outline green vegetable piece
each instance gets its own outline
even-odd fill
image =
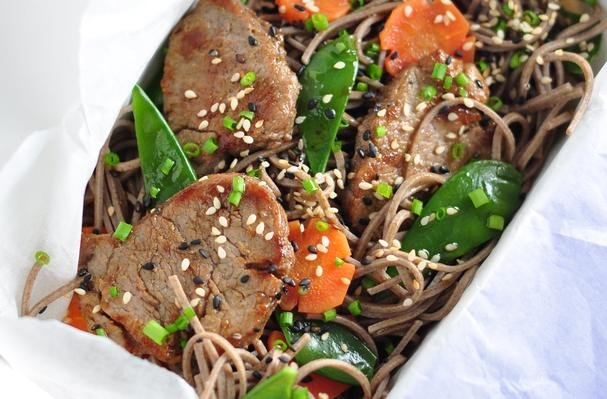
[[[432,85],[424,85],[421,90],[421,97],[426,101],[430,101],[436,97],[437,91],[436,87]]]
[[[483,59],[481,59],[477,61],[476,65],[480,72],[483,73],[487,70],[489,69],[489,64]]]
[[[320,220],[318,220],[315,224],[315,228],[320,232],[324,232],[328,231],[329,227],[329,225],[327,222]]]
[[[250,86],[254,84],[256,80],[256,73],[252,71],[248,71],[250,72],[245,73],[241,79],[240,82],[241,86],[245,87]]]
[[[42,250],[38,250],[35,254],[35,262],[40,264],[43,265],[47,265],[50,261],[50,257],[47,252],[46,252]]]
[[[487,227],[491,229],[498,230],[503,230],[504,226],[504,222],[505,222],[503,217],[499,215],[490,215],[487,220]]]
[[[310,392],[309,392],[308,388],[304,387],[297,386],[292,390],[291,399],[309,399]]]
[[[463,97],[468,97],[468,91],[462,87],[459,87],[458,90],[458,96]]]
[[[161,190],[157,187],[153,186],[150,189],[150,197],[155,199],[160,191]]]
[[[355,87],[357,91],[366,92],[368,89],[368,84],[365,82],[357,82]]]
[[[419,216],[421,213],[423,209],[423,202],[416,198],[412,200],[410,209],[412,213]]]
[[[203,152],[204,152],[209,155],[212,154],[219,148],[216,138],[212,137],[210,138],[209,138],[203,143],[202,148]]]
[[[542,22],[536,13],[530,10],[526,10],[524,11],[523,12],[523,20],[533,27],[537,26]]]
[[[118,154],[110,151],[111,152],[104,153],[103,158],[105,165],[110,166],[116,165],[120,162],[120,158]]]
[[[291,345],[300,338],[304,330],[308,331],[308,327],[314,327],[313,331],[318,329],[322,333],[311,332],[308,344],[299,351],[295,358],[299,365],[303,365],[317,359],[330,358],[344,361],[356,367],[371,380],[373,375],[377,357],[366,344],[346,328],[338,324],[330,322],[326,323],[307,320],[301,320],[297,322],[303,328],[296,331],[291,327],[284,325],[280,326],[288,344]],[[359,385],[352,377],[340,371],[330,368],[324,368],[317,371],[317,373],[334,380],[353,385]],[[325,340],[321,338],[324,333],[328,333]]]
[[[332,308],[334,309],[330,309],[324,312],[323,313],[323,321],[327,322],[335,319],[337,315],[336,309]]]
[[[247,119],[251,120],[254,118],[255,114],[253,111],[248,111],[248,110],[246,111],[241,111],[239,114],[240,117],[243,117]]]
[[[229,116],[225,116],[223,119],[223,126],[228,129],[232,131],[236,127],[237,123],[233,118]]]
[[[575,53],[583,54],[587,61],[592,62],[596,57],[599,53],[601,49],[602,39],[602,35],[599,35],[587,41],[587,45],[583,49],[578,45],[573,46],[566,49],[568,51],[577,52]],[[577,64],[568,61],[564,62],[565,69],[569,72],[577,75],[582,76],[583,74],[580,68]],[[584,55],[587,54],[587,57]]]
[[[311,178],[309,178],[302,181],[302,185],[303,187],[307,193],[312,193],[319,189],[319,187],[317,183]]]
[[[342,266],[345,262],[341,258],[337,257],[336,257],[334,262],[336,267],[338,267]]]
[[[132,225],[129,224],[123,221],[121,221],[113,234],[113,236],[117,239],[121,241],[125,241],[128,237],[130,234],[132,230]]]
[[[163,174],[168,176],[175,163],[176,162],[169,158],[166,158],[162,164],[160,168],[160,169]]]
[[[275,374],[258,384],[245,395],[244,399],[290,399],[297,374],[296,370],[290,367],[285,367]]]
[[[432,75],[431,75],[433,79],[442,80],[445,78],[447,70],[447,65],[443,63],[435,63],[433,69]]]
[[[392,198],[393,188],[389,183],[385,182],[381,181],[383,182],[379,182],[376,186],[376,190],[375,190],[378,195],[386,199]]]
[[[447,75],[444,80],[443,84],[443,88],[446,90],[450,90],[452,86],[453,80],[453,78],[449,75]]]
[[[163,345],[166,340],[170,334],[166,329],[155,320],[152,319],[147,322],[143,329],[143,333],[154,342],[159,345]]]
[[[514,14],[514,9],[507,3],[509,2],[505,2],[502,6],[502,10],[505,16],[512,17]]]
[[[514,69],[518,68],[522,65],[523,61],[522,58],[527,54],[523,51],[518,51],[514,52],[509,61],[509,68]]]
[[[332,147],[332,151],[333,153],[337,153],[342,151],[342,142],[338,140],[337,140],[333,143]]]
[[[152,195],[151,188],[155,187],[159,189],[155,198],[157,202],[163,202],[179,191],[196,181],[196,175],[189,162],[183,150],[160,112],[140,87],[136,85],[132,92],[132,105],[135,122],[137,144],[146,191]],[[162,163],[168,158],[176,162],[167,176],[160,171]]]
[[[243,177],[238,175],[237,175],[233,177],[232,184],[232,191],[237,192],[244,193],[245,189],[245,181]]]
[[[497,96],[491,96],[488,100],[487,105],[492,109],[495,111],[497,111],[502,107],[503,103],[501,99]]]
[[[366,276],[364,277],[363,277],[361,281],[361,285],[363,289],[368,289],[373,287],[377,285],[377,282],[374,280]]]
[[[456,84],[461,87],[465,87],[466,86],[470,83],[470,79],[464,72],[460,72],[460,73],[456,75],[454,79]]]
[[[358,316],[358,315],[362,314],[362,306],[361,304],[359,299],[355,300],[348,305],[348,309],[350,313],[354,316]]]
[[[276,348],[284,352],[288,347],[287,343],[285,341],[278,339],[276,340],[275,340],[273,344],[274,348]]]
[[[188,307],[184,309],[183,314],[186,318],[188,321],[193,319],[196,315],[196,314],[193,308],[192,307]]]
[[[376,127],[376,136],[379,138],[386,136],[387,132],[387,128],[385,126],[381,125],[380,125]]]
[[[200,147],[198,144],[191,142],[187,142],[189,143],[184,144],[182,148],[187,157],[191,159],[191,158],[195,158],[199,156],[201,152]]]
[[[374,80],[380,80],[383,74],[383,70],[382,69],[379,65],[375,64],[370,64],[368,67],[367,71],[370,78]]]
[[[300,81],[302,88],[297,101],[297,115],[305,118],[302,123],[298,125],[303,137],[307,158],[313,174],[325,171],[326,166],[351,91],[354,84],[358,68],[358,61],[355,44],[353,38],[347,34],[343,34],[316,52],[300,76]],[[328,94],[332,95],[329,102],[319,101]],[[318,102],[312,110],[308,105],[312,102]],[[344,49],[339,51],[338,44]]]
[[[109,293],[112,298],[116,298],[118,296],[119,292],[118,287],[114,285],[113,285],[109,287],[108,290]]]
[[[475,208],[479,208],[484,205],[490,202],[490,201],[485,192],[482,188],[478,188],[468,193],[468,195],[473,204]]]
[[[280,325],[292,326],[294,317],[292,312],[281,312],[279,315],[279,321]]]
[[[95,330],[96,335],[101,336],[107,336],[107,334],[105,330],[106,329],[104,329],[100,327],[96,329]]]
[[[417,251],[425,250],[432,256],[439,253],[441,262],[450,263],[498,235],[499,231],[487,227],[487,220],[490,215],[502,215],[505,224],[519,207],[522,176],[512,165],[500,161],[488,160],[480,160],[465,165],[452,175],[433,195],[424,207],[423,211],[403,239],[401,249],[407,252],[413,249]],[[468,194],[478,189],[482,191],[488,202],[477,209]],[[429,221],[429,216],[438,212],[440,208],[446,208],[447,215],[441,220]],[[446,250],[446,246],[453,243],[457,244],[455,250]],[[450,212],[451,208],[457,212]]]
[[[320,32],[326,30],[329,26],[329,22],[327,18],[324,14],[320,13],[316,13],[318,14],[313,14],[310,19],[311,19],[314,29]]]
[[[228,199],[229,203],[235,206],[236,207],[238,207],[242,199],[243,193],[241,192],[235,191],[233,191],[229,194]]]
[[[454,159],[458,159],[462,158],[465,154],[465,144],[461,142],[458,142],[451,145],[451,157]]]

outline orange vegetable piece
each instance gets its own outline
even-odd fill
[[[476,40],[475,36],[468,36],[465,40],[460,50],[463,55],[462,58],[463,62],[468,63],[473,63],[475,60],[475,51],[476,47],[475,44]]]
[[[79,296],[75,294],[72,297],[72,298],[68,307],[67,314],[64,318],[63,321],[67,324],[82,331],[89,332],[88,330],[86,321],[81,312]]]
[[[299,223],[291,222],[289,239],[297,243],[299,250],[295,253],[296,261],[291,271],[290,275],[297,284],[296,288],[287,286],[287,292],[282,298],[280,306],[284,310],[291,310],[297,305],[300,312],[318,314],[342,304],[355,270],[354,266],[345,262],[338,266],[335,262],[336,258],[344,259],[352,254],[345,235],[338,229],[330,225],[327,231],[321,232],[316,228],[316,224],[321,219],[315,218],[309,220],[303,233],[301,233]],[[327,252],[318,251],[316,259],[312,260],[305,259],[310,253],[308,247],[321,245],[324,237],[328,241]],[[309,290],[302,296],[297,292],[300,281],[305,278],[309,278],[311,282]]]
[[[308,388],[309,392],[316,398],[319,397],[319,393],[325,393],[331,399],[338,397],[351,387],[350,385],[341,382],[335,381],[321,375],[315,373],[309,374],[310,380],[306,379],[306,382],[299,382],[298,385]]]
[[[315,0],[313,3],[318,7],[319,11],[313,12],[304,5],[303,1],[299,0],[274,0],[278,8],[283,20],[290,22],[302,22],[306,20],[316,13],[320,13],[325,15],[329,21],[333,21],[345,15],[349,12],[350,8],[349,0]],[[296,8],[296,4],[300,9]],[[284,9],[284,13],[280,11]]]
[[[286,339],[284,335],[281,331],[276,330],[272,330],[268,336],[267,341],[267,349],[270,350],[273,348],[276,341],[280,340],[286,343]]]
[[[397,75],[400,71],[408,65],[416,62],[440,49],[452,54],[462,47],[469,30],[469,24],[467,20],[452,2],[420,0],[406,0],[405,2],[393,10],[380,34],[380,44],[382,49],[391,52],[398,51],[398,58],[386,57],[385,66],[386,71],[393,76]]]

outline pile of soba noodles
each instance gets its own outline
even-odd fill
[[[304,159],[302,141],[296,134],[290,144],[216,164],[215,173],[260,169],[262,178],[280,198],[290,220],[318,216],[327,218],[347,234],[354,255],[346,260],[357,267],[345,305],[357,299],[362,303],[362,314],[353,321],[345,307],[340,308],[335,322],[347,327],[380,356],[374,376],[370,382],[354,367],[332,359],[318,360],[298,368],[298,381],[321,367],[333,366],[350,374],[362,384],[351,395],[380,398],[387,396],[390,378],[417,348],[430,328],[450,312],[495,244],[493,240],[456,265],[434,264],[435,275],[425,277],[418,271],[427,260],[400,250],[400,242],[412,217],[409,208],[414,194],[433,190],[445,181],[443,174],[423,173],[412,177],[396,188],[393,196],[373,218],[360,236],[355,235],[341,217],[340,196],[349,177],[357,126],[372,106],[372,101],[365,101],[362,92],[353,91],[344,118],[350,125],[339,133],[343,151],[334,154],[325,173],[314,177],[321,187],[313,197],[302,195],[302,181],[310,177],[304,167],[288,173],[289,161],[298,162]],[[504,104],[496,111],[481,109],[511,141],[502,143],[502,135],[494,135],[494,159],[503,156],[524,174],[523,192],[528,191],[556,140],[565,132],[571,134],[588,104],[593,82],[593,73],[588,61],[601,42],[596,39],[607,27],[600,8],[582,1],[509,0],[506,5],[515,12],[506,18],[503,13],[504,1],[466,0],[456,3],[470,22],[471,32],[476,38],[476,61],[483,64],[482,72],[492,95],[500,97]],[[201,397],[237,397],[290,363],[293,356],[306,342],[306,335],[289,349],[268,348],[259,340],[247,350],[232,347],[216,334],[205,332],[195,317],[191,323],[195,333],[185,348],[183,366],[178,372],[194,385]],[[85,195],[84,225],[113,232],[121,220],[134,224],[148,212],[149,200],[145,195],[130,107],[125,107],[101,153],[116,152],[122,161],[110,167],[100,158]],[[344,29],[354,35],[362,71],[373,61],[363,51],[367,43],[375,42],[390,12],[402,2],[370,0],[355,10],[331,23],[327,30],[317,33],[306,30],[302,25],[283,24],[274,1],[250,0],[248,5],[261,18],[275,25],[284,36],[289,66],[298,72],[325,41],[335,37]],[[542,22],[528,33],[521,32],[522,10],[532,10]],[[385,276],[376,286],[365,289],[360,284],[361,278],[369,273]],[[390,77],[377,81],[360,76],[369,86],[371,92],[379,92]],[[170,281],[181,305],[188,306],[189,301],[176,281]],[[497,34],[494,28],[500,18],[508,21],[506,29]],[[383,290],[392,292],[387,301],[373,302]],[[389,265],[402,272],[391,278],[385,271]],[[270,320],[264,334],[279,328]],[[562,8],[580,10],[578,19]],[[511,68],[511,57],[518,57],[519,67]],[[386,53],[380,53],[377,63],[381,66]],[[34,314],[46,304],[43,300],[34,310]],[[79,283],[77,279],[66,288],[73,289]],[[388,354],[384,349],[388,344],[394,347]],[[435,106],[453,105],[442,102]],[[405,280],[400,274],[412,276]]]

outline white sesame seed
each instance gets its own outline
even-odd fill
[[[448,207],[446,210],[447,215],[454,215],[458,213],[459,209],[455,207]]]
[[[498,33],[498,35],[492,36],[492,41],[496,44],[502,44],[503,42],[503,38],[499,36],[497,36],[501,33],[503,36],[503,30],[499,30]]]
[[[412,158],[412,156],[410,154],[406,153],[405,153],[404,157],[406,162],[410,162]]]
[[[306,120],[306,116],[297,116],[295,120],[295,124],[301,124]]]
[[[433,263],[428,263],[428,262],[424,260],[424,261],[419,262],[417,266],[418,270],[423,271],[427,266],[435,264]]]
[[[191,263],[189,258],[184,258],[181,263],[181,269],[182,271],[186,271],[189,268],[190,264]]]
[[[429,221],[429,217],[427,216],[425,216],[421,218],[420,222],[421,226],[423,226],[427,225]]]
[[[230,101],[230,109],[235,111],[238,105],[238,100],[236,98],[232,98]]]
[[[440,14],[438,16],[437,14],[435,18],[434,19],[434,24],[439,24],[443,22],[444,16]]]
[[[256,128],[261,128],[263,126],[264,122],[264,120],[260,120],[256,122],[255,125]]]
[[[224,248],[220,246],[219,246],[217,250],[218,257],[221,259],[223,259],[225,258],[227,254]]]
[[[238,159],[236,158],[234,158],[230,164],[229,168],[230,166],[230,168],[234,168],[238,162]]]
[[[447,10],[445,14],[446,18],[446,19],[450,19],[451,21],[455,21],[456,19],[453,13],[449,10]],[[465,47],[464,50],[466,50]]]
[[[451,100],[455,99],[455,95],[452,93],[446,93],[442,95],[442,99],[447,100]]]
[[[398,149],[400,146],[397,140],[395,138],[390,144],[390,148],[394,150]]]
[[[245,134],[243,131],[237,131],[234,133],[234,137],[240,139],[244,138]]]
[[[423,259],[428,259],[429,255],[427,250],[426,249],[422,249],[417,251],[417,256]]]
[[[252,136],[245,135],[243,138],[243,142],[245,142],[247,144],[251,144],[255,141],[254,140]]]
[[[378,242],[382,247],[386,248],[390,245],[387,243],[388,242],[382,239],[379,239]]]
[[[552,10],[557,11],[561,8],[559,4],[553,3],[548,3],[548,8]],[[585,15],[587,15],[586,13]]]
[[[186,90],[184,93],[184,97],[187,99],[193,99],[198,97],[196,93],[192,90]]]
[[[409,307],[410,306],[413,304],[413,300],[410,298],[406,298],[403,302],[403,306]]]
[[[380,117],[384,117],[386,115],[387,111],[385,108],[383,109],[382,109],[377,112],[377,116]]]
[[[213,226],[211,228],[211,233],[214,237],[215,236],[221,235],[221,232],[217,227]]]
[[[195,293],[200,297],[205,297],[206,293],[204,289],[205,288],[199,287],[195,289]]]
[[[226,104],[224,103],[220,103],[218,109],[219,107],[219,111],[222,115],[225,112],[226,108]]]
[[[414,154],[413,161],[414,165],[419,165],[417,164],[421,163],[421,158],[420,154],[416,154],[415,156]]]
[[[313,261],[317,259],[317,255],[315,254],[309,253],[311,254],[309,254],[305,256],[305,260],[309,261]]]
[[[222,59],[217,57],[216,57],[212,59],[211,62],[214,65],[216,65],[222,62]]]
[[[248,87],[244,89],[243,90],[244,94],[246,95],[252,92],[253,90],[254,92],[254,88],[252,87]]]
[[[123,295],[122,300],[123,304],[127,304],[131,301],[132,297],[132,294],[128,291],[126,291]]]
[[[199,130],[203,130],[207,128],[209,126],[209,122],[207,120],[203,120],[203,122],[202,120],[198,127]]]
[[[212,215],[216,213],[217,212],[217,208],[213,207],[210,207],[206,210],[205,215]]]
[[[98,313],[101,309],[101,306],[98,304],[93,307],[92,312],[94,314]]]
[[[233,74],[230,80],[231,80],[232,83],[234,83],[240,80],[240,73],[237,72]]]
[[[274,232],[272,231],[265,234],[264,239],[268,241],[272,239],[274,236]]]
[[[211,107],[210,109],[212,113],[217,112],[217,111],[219,107],[219,103],[214,103]]]
[[[257,218],[256,214],[253,214],[249,215],[246,221],[246,225],[250,225],[254,224]]]
[[[322,97],[322,102],[326,104],[327,104],[332,101],[333,95],[334,94],[327,94]]]
[[[410,5],[406,5],[404,9],[404,13],[406,17],[410,17],[412,15],[413,9]]]
[[[330,335],[329,332],[326,332],[321,335],[321,340],[323,341],[327,341]]]
[[[227,238],[223,235],[218,235],[220,236],[216,237],[214,241],[219,244],[223,244],[227,242]]]
[[[201,110],[197,113],[198,118],[199,117],[205,117],[208,113],[209,112],[205,109],[203,109]]]
[[[322,244],[317,244],[316,247],[319,253],[328,253],[328,249]]]
[[[450,280],[453,276],[451,273],[448,273],[443,276],[441,280],[444,281]]]
[[[450,113],[449,113],[447,117],[449,121],[451,121],[452,122],[457,120],[458,119],[458,115],[456,113],[452,112]]]
[[[324,270],[322,266],[318,264],[315,270],[315,274],[317,277],[321,277],[323,274]]]
[[[219,224],[223,227],[228,227],[228,221],[226,217],[222,216],[220,216],[218,220]]]
[[[115,211],[115,208],[112,206],[110,206],[107,208],[107,212],[110,217],[114,215]]]
[[[445,146],[440,145],[436,147],[435,146],[434,153],[438,155],[443,154],[446,148]]]
[[[393,262],[398,260],[398,257],[394,255],[391,254],[386,257],[387,262],[388,261]]]
[[[213,200],[213,205],[216,209],[220,209],[221,207],[221,203],[218,197],[214,197]]]
[[[446,245],[445,246],[445,250],[448,251],[453,251],[457,250],[458,246],[458,244],[456,243],[450,243]]]
[[[199,305],[201,301],[200,298],[192,298],[194,299],[190,300],[190,305],[191,307],[195,307]]]
[[[336,69],[340,70],[346,67],[345,62],[341,61],[337,61],[339,62],[335,63],[333,67]]]
[[[362,190],[369,190],[373,188],[373,185],[365,181],[363,181],[359,183],[358,187]]]
[[[256,227],[255,231],[257,232],[255,233],[260,235],[263,234],[265,228],[265,224],[262,220]]]
[[[416,111],[420,112],[424,111],[427,107],[428,106],[427,102],[423,101],[416,106]]]
[[[441,258],[440,253],[436,253],[438,254],[433,255],[430,260],[432,262],[439,262]]]
[[[343,277],[340,279],[343,284],[347,286],[349,286],[351,282],[351,280],[345,277]]]
[[[468,98],[464,98],[463,102],[465,106],[469,108],[473,108],[474,106],[474,101],[472,99]]]
[[[330,244],[330,239],[326,236],[322,236],[321,239],[321,244],[326,247],[328,248]]]
[[[544,65],[544,61],[543,57],[539,56],[537,56],[536,61],[538,65]]]
[[[243,129],[248,133],[251,127],[251,121],[247,119],[243,119],[243,121],[242,125]]]
[[[347,353],[349,351],[348,346],[344,343],[343,342],[340,346],[340,347],[342,351]]]
[[[239,99],[243,99],[245,97],[246,93],[245,94],[244,90],[241,90],[237,93],[236,98]]]
[[[457,137],[456,133],[450,132],[446,134],[446,138],[449,139],[456,139]]]
[[[543,76],[540,80],[542,84],[550,84],[552,82],[552,78],[548,76]]]

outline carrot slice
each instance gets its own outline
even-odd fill
[[[309,4],[305,6],[303,0],[274,0],[279,9],[279,12],[284,20],[290,22],[301,22],[306,20],[316,13],[320,13],[325,15],[329,21],[333,21],[347,14],[350,9],[350,4],[349,0],[317,0],[307,3]],[[313,6],[317,6],[318,10],[317,12]]]
[[[471,63],[475,61],[475,51],[476,47],[475,44],[476,40],[475,36],[468,36],[465,40],[460,50],[462,55],[463,62],[467,63]]]
[[[274,346],[276,341],[282,341],[286,343],[286,339],[284,335],[281,331],[276,330],[272,330],[268,336],[267,341],[267,345],[268,350],[270,350],[275,347]]]
[[[391,53],[398,52],[396,57],[386,56],[385,67],[386,71],[394,76],[409,64],[414,63],[440,49],[452,54],[462,47],[469,30],[469,23],[463,15],[451,1],[406,0],[405,2],[393,10],[380,34],[380,40],[381,48]]]
[[[289,238],[297,244],[296,261],[290,275],[298,286],[294,287],[287,286],[287,292],[282,298],[280,306],[284,310],[291,310],[297,305],[300,312],[318,314],[342,304],[354,272],[354,266],[348,263],[342,262],[345,257],[352,255],[345,235],[338,229],[315,217],[308,222],[302,234],[299,223],[290,223],[290,234]],[[299,284],[303,278],[308,278],[310,282],[309,290],[302,294],[298,293]],[[320,231],[317,227],[317,222],[325,225],[327,231]],[[317,248],[322,245],[315,255],[308,250],[313,246]],[[322,251],[322,246],[326,247],[326,252]]]
[[[83,331],[88,332],[87,323],[81,312],[79,296],[75,294],[72,297],[72,298],[68,307],[67,314],[63,320],[66,324]]]
[[[311,373],[305,380],[298,383],[298,385],[308,388],[309,392],[316,398],[321,396],[318,394],[322,393],[326,394],[329,399],[334,399],[342,394],[352,386],[341,382],[335,381],[315,373]]]

